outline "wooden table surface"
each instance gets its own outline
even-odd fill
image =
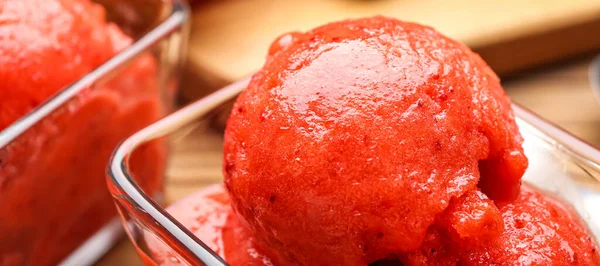
[[[514,101],[521,104],[596,146],[600,147],[600,106],[597,102],[589,86],[587,73],[590,57],[573,62],[524,74],[519,77],[505,82],[504,86],[508,93]],[[167,173],[167,201],[172,202],[204,186],[221,181],[221,148],[222,136],[217,132],[207,132],[200,127],[175,142],[170,168]],[[142,265],[130,243],[125,238],[97,264],[103,266],[126,265],[131,266]]]

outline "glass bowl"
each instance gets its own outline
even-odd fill
[[[97,0],[106,10],[107,20],[115,23],[134,40],[132,44],[99,66],[57,93],[21,118],[0,131],[0,228],[0,265],[90,265],[113,245],[123,233],[110,195],[105,185],[105,166],[115,146],[124,138],[171,112],[177,85],[175,78],[178,74],[187,33],[188,8],[183,0],[137,0],[133,1]],[[132,172],[140,172],[139,184],[159,202],[163,187],[163,175],[168,146],[161,140],[154,140],[143,145],[132,157]],[[151,162],[150,166],[142,165]]]
[[[142,176],[131,175],[131,154],[149,141],[164,137],[170,137],[175,141],[189,142],[193,135],[190,128],[196,127],[195,131],[202,130],[216,130],[205,126],[199,126],[210,122],[211,117],[235,98],[247,85],[249,79],[244,79],[220,90],[181,109],[138,132],[123,142],[115,151],[108,168],[108,184],[130,239],[136,248],[140,257],[149,265],[160,265],[165,257],[158,258],[148,247],[156,247],[160,243],[161,254],[168,254],[170,262],[166,265],[228,265],[215,251],[211,250],[182,224],[171,216],[159,202],[155,201],[140,185],[138,181]],[[600,239],[600,213],[596,208],[600,203],[600,151],[544,120],[520,106],[514,105],[518,125],[525,139],[524,147],[530,161],[530,165],[524,177],[526,182],[572,205],[585,222],[596,239]],[[215,142],[215,139],[198,139],[194,142]],[[198,158],[193,163],[202,163],[207,158]],[[215,174],[214,180],[219,180],[222,176]],[[221,161],[221,157],[209,161]]]

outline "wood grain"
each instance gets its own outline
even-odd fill
[[[600,148],[600,106],[590,86],[588,78],[588,70],[591,59],[587,58],[578,62],[566,65],[562,67],[541,70],[527,75],[521,78],[504,83],[504,87],[512,100],[523,105],[554,123],[595,146]]]
[[[432,26],[444,34],[464,42],[478,52],[499,75],[506,75],[527,68],[566,58],[589,51],[600,49],[600,34],[596,33],[600,25],[600,0],[549,1],[543,0],[522,1],[518,0],[492,1],[468,0],[370,0],[289,0],[284,2],[268,0],[240,0],[236,1],[220,1],[209,3],[194,11],[188,61],[187,77],[193,86],[183,88],[183,98],[194,99],[256,70],[263,64],[266,52],[272,40],[283,33],[293,30],[303,31],[328,22],[349,18],[383,15]]]
[[[600,106],[595,100],[587,79],[587,70],[590,60],[586,59],[568,65],[526,74],[517,79],[506,82],[504,86],[513,101],[520,103],[585,140],[600,147]],[[222,137],[220,132],[206,130],[207,126],[201,123],[189,135],[176,138],[167,176],[167,186],[166,193],[168,202],[172,202],[188,194],[209,184],[220,182],[221,178],[221,149]],[[96,264],[102,266],[123,265],[142,265],[128,240],[124,240]]]

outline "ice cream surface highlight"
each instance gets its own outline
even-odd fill
[[[503,223],[501,213],[492,201],[509,201],[517,197],[527,161],[521,146],[522,140],[515,123],[510,103],[501,86],[498,78],[482,59],[463,44],[446,37],[429,27],[382,17],[376,17],[331,23],[304,33],[292,33],[281,36],[271,47],[264,68],[254,75],[248,87],[235,102],[225,133],[224,156],[225,183],[231,197],[233,209],[243,225],[248,227],[260,245],[276,263],[310,265],[365,265],[394,255],[419,250],[431,226],[453,233],[457,245],[488,240],[501,234]],[[451,218],[460,214],[452,211],[481,214]]]

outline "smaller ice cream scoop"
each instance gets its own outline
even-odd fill
[[[498,78],[482,59],[463,44],[446,37],[429,27],[382,17],[334,22],[307,32],[282,35],[272,46],[264,67],[254,75],[248,87],[235,102],[225,133],[224,156],[225,183],[230,195],[233,208],[242,224],[251,230],[259,245],[281,258],[283,263],[291,265],[365,265],[399,253],[414,252],[420,248],[430,227],[442,216],[453,217],[447,210],[468,210],[485,213],[479,217],[466,215],[460,219],[447,219],[446,230],[456,232],[454,239],[460,243],[492,237],[502,226],[500,213],[492,201],[512,200],[517,196],[527,161],[521,146],[522,140],[515,123],[509,100],[502,88]],[[465,225],[500,228],[496,230],[467,230]],[[486,198],[469,197],[481,189]],[[488,201],[487,205],[467,201]]]
[[[245,227],[240,224],[231,207],[229,195],[223,185],[213,185],[196,192],[168,207],[167,211],[179,222],[187,228],[212,250],[224,259],[232,266],[267,266],[274,264],[256,244],[251,232]],[[160,265],[180,265],[173,262],[180,261],[175,253],[161,242],[150,239],[149,246],[155,261]]]
[[[406,265],[499,265],[503,266],[522,265],[600,265],[600,256],[598,252],[597,245],[579,219],[566,206],[552,198],[541,193],[528,186],[524,186],[521,191],[519,197],[512,203],[498,204],[504,221],[504,229],[502,235],[489,241],[479,243],[473,246],[452,246],[447,234],[434,229],[429,233],[423,246],[418,252],[400,255],[400,260]]]

